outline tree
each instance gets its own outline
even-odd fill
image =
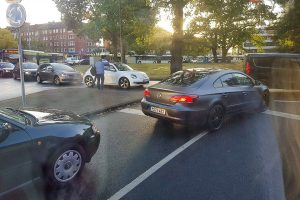
[[[88,36],[92,39],[97,40],[101,37],[111,41],[112,47],[111,49],[116,57],[119,49],[122,53],[123,51],[122,57],[124,61],[126,49],[138,38],[142,39],[146,38],[154,26],[156,21],[155,20],[156,10],[151,7],[150,0],[76,0],[72,1],[66,0],[54,0],[59,10],[63,14],[63,19],[67,26],[79,34],[84,34]],[[86,25],[81,22],[85,20],[89,21]]]
[[[186,32],[184,35],[184,47],[183,51],[184,55],[193,56],[206,55],[210,50],[210,44],[203,38],[199,37],[195,37],[195,35],[194,34],[190,32]]]
[[[275,18],[275,16],[271,11],[271,7],[261,2],[259,3],[253,3],[248,0],[203,0],[196,3],[195,17],[191,24],[191,31],[206,39],[210,44],[215,62],[217,59],[217,49],[221,47],[223,61],[225,61],[229,49],[236,46],[241,46],[242,43],[251,38],[252,34],[254,34],[258,25],[263,25],[266,20],[271,20]]]
[[[152,0],[155,6],[158,6],[172,12],[173,16],[172,22],[174,31],[172,38],[171,51],[172,56],[171,59],[171,64],[170,69],[171,73],[173,73],[177,71],[182,70],[182,64],[183,42],[183,30],[184,12],[184,8],[193,0]]]
[[[4,49],[17,48],[17,42],[14,38],[11,32],[7,29],[1,29],[0,27],[0,49]]]
[[[282,17],[276,25],[277,33],[277,40],[281,47],[280,46],[280,51],[290,52],[295,53],[300,53],[300,25],[299,21],[300,17],[300,1],[298,1],[294,0],[294,1],[281,0],[279,1],[278,1],[281,5],[285,7],[285,12],[284,12]]]

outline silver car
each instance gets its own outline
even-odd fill
[[[42,83],[44,81],[48,81],[53,82],[55,85],[59,85],[63,83],[82,83],[82,75],[71,67],[67,65],[59,63],[49,63],[45,64],[41,64],[38,69],[37,72],[37,81],[38,83]]]

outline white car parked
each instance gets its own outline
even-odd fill
[[[143,72],[134,70],[132,68],[125,64],[115,63],[110,63],[110,65],[109,66],[105,66],[104,85],[116,85],[120,87],[120,88],[127,89],[134,86],[139,86],[150,83],[149,82],[149,78],[147,74]],[[96,80],[95,76],[92,75],[91,70],[92,66],[85,72],[84,77],[84,82],[87,86],[88,87],[92,87],[96,84]]]

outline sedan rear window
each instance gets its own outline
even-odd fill
[[[9,63],[4,63],[3,65],[2,63],[0,67],[3,68],[11,68],[11,69],[15,67],[13,64]]]
[[[197,71],[183,70],[185,71],[180,71],[173,74],[166,79],[161,82],[162,83],[170,85],[183,86],[189,86],[204,78],[213,72],[209,71]]]

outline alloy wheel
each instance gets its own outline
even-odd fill
[[[59,77],[56,76],[54,79],[54,84],[56,85],[60,85],[60,81]]]
[[[90,76],[86,76],[88,77],[85,77],[85,83],[87,86],[88,87],[92,87],[94,85],[94,81],[93,77]]]
[[[220,105],[215,105],[210,111],[208,120],[209,128],[212,130],[218,130],[222,125],[224,118],[224,110],[222,106]]]
[[[121,78],[119,82],[119,86],[124,89],[128,89],[130,87],[130,83],[128,79],[123,77],[124,78]]]
[[[76,175],[80,170],[82,163],[82,157],[80,153],[78,151],[74,150],[69,150],[61,154],[55,162],[53,171],[55,179],[60,182],[67,182],[74,178]]]

